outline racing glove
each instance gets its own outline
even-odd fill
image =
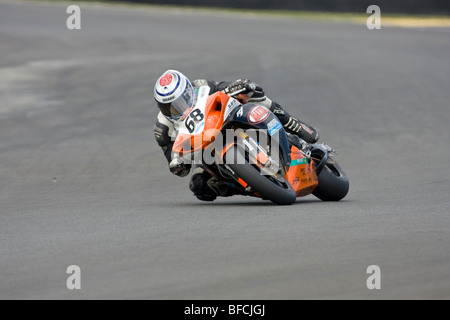
[[[191,165],[190,164],[186,164],[184,163],[182,158],[178,157],[175,157],[169,164],[169,168],[172,173],[180,177],[184,177],[188,175],[191,169]]]
[[[232,96],[238,96],[238,98],[243,99],[245,103],[250,102],[259,102],[259,100],[266,100],[265,94],[263,90],[260,86],[253,82],[247,79],[243,80],[239,79],[227,86],[223,91],[225,94]]]

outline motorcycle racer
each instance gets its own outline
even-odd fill
[[[154,129],[154,133],[157,143],[161,147],[168,162],[170,171],[177,176],[184,177],[190,173],[192,165],[184,162],[182,158],[172,155],[172,149],[176,136],[174,122],[180,120],[186,111],[193,107],[196,101],[195,87],[210,86],[210,94],[221,91],[237,99],[243,103],[257,103],[266,107],[276,115],[287,132],[297,136],[309,143],[316,143],[319,138],[318,130],[293,117],[276,102],[268,98],[260,86],[249,80],[237,80],[233,82],[219,81],[209,81],[201,78],[192,82],[178,70],[167,70],[157,81],[154,88],[154,97],[160,110]],[[200,167],[194,168],[190,183],[190,189],[199,200],[206,201],[213,201],[219,196],[226,197],[236,194],[234,189],[212,177]]]

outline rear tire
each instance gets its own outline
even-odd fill
[[[324,166],[321,172],[318,176],[319,183],[315,190],[312,194],[323,201],[338,201],[344,198],[347,194],[349,190],[349,180],[347,175],[340,166],[336,163],[330,164]]]
[[[279,205],[292,205],[296,200],[296,192],[288,181],[284,177],[286,186],[284,187],[272,181],[266,176],[262,175],[258,169],[257,169],[246,160],[245,163],[241,164],[233,163],[235,164],[226,164],[256,192],[260,194],[264,198],[269,200]],[[239,152],[235,146],[232,151],[236,152],[237,155]]]

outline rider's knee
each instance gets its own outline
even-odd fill
[[[212,201],[216,199],[217,198],[217,194],[212,190],[208,187],[207,182],[210,177],[209,175],[203,172],[204,173],[194,173],[191,178],[189,186],[190,189],[199,200],[206,201]]]

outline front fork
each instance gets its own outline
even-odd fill
[[[242,162],[248,161],[248,163],[259,167],[262,175],[270,176],[278,180],[283,183],[287,168],[281,167],[278,161],[274,160],[273,156],[270,156],[266,150],[254,139],[241,129],[237,129],[236,134],[238,141],[225,146],[220,156],[216,155],[217,160],[216,161],[219,171],[226,170],[227,174],[240,184],[247,192],[251,193],[253,191],[249,187],[246,182],[241,179],[226,163],[227,152],[236,146],[239,147],[231,151],[238,150],[237,154],[230,158],[237,162],[238,164]]]
[[[245,146],[243,152],[248,154],[249,158],[248,159],[249,163],[257,165],[261,169],[261,174],[266,175],[275,176],[281,173],[283,168],[280,166],[279,162],[272,157],[267,152],[256,140],[249,136],[246,132],[242,130],[238,130],[237,135],[241,140],[244,146]]]

